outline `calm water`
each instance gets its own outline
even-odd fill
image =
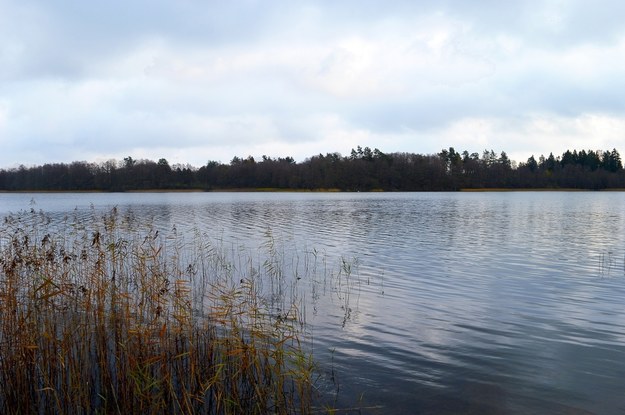
[[[165,229],[175,228],[181,233],[197,228],[224,244],[259,256],[271,232],[277,248],[297,266],[315,256],[335,273],[343,260],[352,271],[329,285],[313,279],[300,282],[314,353],[321,369],[317,387],[341,408],[361,408],[361,413],[625,413],[625,193],[509,192],[505,193],[329,194],[199,193],[116,194],[0,194],[0,214],[33,208],[57,215],[89,213],[90,208],[107,210],[113,206],[153,220]]]

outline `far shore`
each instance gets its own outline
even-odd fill
[[[300,192],[304,193],[319,192],[335,193],[344,192],[340,189],[335,188],[325,189],[327,188],[314,189],[301,189],[279,188],[234,188],[212,189],[190,188],[188,189],[143,189],[121,190],[0,190],[0,194],[19,193],[29,194],[32,193],[101,193],[212,193],[259,192]],[[369,192],[380,192],[383,190],[375,189]]]
[[[625,191],[625,188],[616,188],[594,189],[563,188],[468,188],[464,189],[460,189],[459,192],[592,192],[599,191],[603,192],[607,191],[616,192],[620,192]]]
[[[588,189],[562,188],[468,188],[464,189],[460,189],[459,192],[576,192],[595,191],[590,189]]]
[[[246,193],[244,192],[268,193],[272,192],[277,193],[354,193],[358,192],[367,193],[386,192],[391,193],[396,192],[379,189],[375,189],[363,191],[357,190],[343,190],[336,188],[300,189],[288,188],[236,188],[210,189],[192,188],[190,189],[142,189],[111,191],[105,190],[0,190],[0,194],[7,194],[14,193],[18,194],[43,193],[53,194],[72,193]],[[590,192],[597,191],[620,192],[625,191],[625,188],[587,189],[563,188],[463,188],[456,191],[459,192],[472,192],[476,193],[481,192]],[[433,190],[429,191],[397,191],[400,192],[417,193],[436,192],[455,192],[453,191],[442,191]]]

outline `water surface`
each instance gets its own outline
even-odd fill
[[[337,194],[277,193],[0,194],[0,211],[3,215],[25,209],[42,210],[56,216],[88,217],[92,210],[105,211],[115,206],[121,211],[152,220],[164,229],[187,233],[198,230],[236,251],[262,256],[269,237],[296,268],[312,258],[335,273],[345,264],[340,281],[301,280],[298,287],[302,290],[314,354],[321,370],[317,387],[340,408],[360,408],[361,413],[614,413],[625,413],[625,231],[624,194],[615,192],[509,192],[501,193],[341,193]]]

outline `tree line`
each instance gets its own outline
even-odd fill
[[[291,157],[275,158],[264,156],[258,160],[251,156],[244,158],[236,156],[228,163],[210,161],[198,168],[187,164],[170,164],[164,157],[156,161],[127,157],[120,161],[112,160],[100,163],[78,161],[70,163],[54,163],[37,166],[0,169],[0,191],[112,191],[198,189],[204,190],[239,189],[288,189],[303,190],[334,189],[344,191],[451,191],[467,188],[543,189],[547,188],[594,189],[625,188],[625,174],[619,152],[615,149],[603,151],[585,150],[568,150],[560,156],[541,156],[536,160],[533,155],[525,162],[515,163],[503,151],[497,154],[492,150],[484,150],[482,154],[456,151],[452,146],[436,154],[419,154],[402,152],[384,153],[379,150],[359,146],[346,156],[336,153],[318,154],[298,163]]]

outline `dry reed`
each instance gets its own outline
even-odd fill
[[[0,227],[0,414],[153,413],[210,414],[253,413],[306,413],[312,411],[313,389],[313,363],[299,342],[303,323],[296,301],[283,301],[277,313],[263,291],[282,290],[280,263],[271,257],[258,267],[245,258],[236,267],[222,251],[196,235],[188,242],[174,230],[165,235],[148,224],[140,224],[114,210],[101,215],[93,211],[55,224],[46,214],[34,211],[8,216]]]

